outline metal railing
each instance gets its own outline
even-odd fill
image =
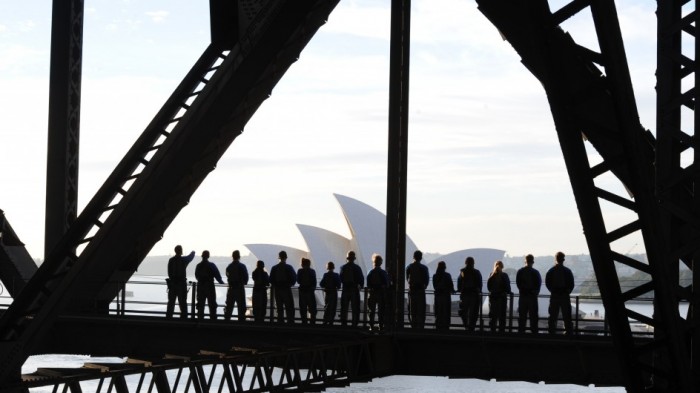
[[[143,315],[164,317],[167,303],[167,288],[163,279],[151,281],[134,280],[122,285],[122,289],[110,308],[110,313],[116,315]],[[571,299],[573,334],[580,335],[609,335],[610,331],[605,317],[601,297],[573,295]],[[518,294],[509,294],[507,302],[506,323],[505,333],[518,333]],[[481,293],[479,302],[480,306],[477,326],[476,330],[480,332],[491,332],[488,326],[491,318],[488,314],[488,293]],[[465,330],[459,311],[459,294],[452,294],[449,330]],[[538,299],[540,319],[536,331],[542,333],[548,332],[547,309],[550,295],[540,295]],[[434,292],[426,289],[426,329],[435,329]],[[361,292],[360,322],[358,327],[369,328],[368,289],[364,288]],[[268,288],[266,313],[264,323],[279,323],[275,309],[273,289]],[[188,282],[188,303],[189,317],[196,318],[196,298],[197,286],[196,282]],[[321,324],[324,312],[323,291],[320,287],[314,292],[317,300],[317,310],[316,324]],[[226,295],[227,285],[216,285],[217,301],[222,301],[217,306],[217,314],[222,316]],[[143,298],[138,297],[139,287],[160,288],[162,296],[150,296]],[[251,303],[252,286],[246,286],[246,321],[253,321]],[[298,288],[293,286],[294,306],[294,323],[301,323],[299,307]],[[653,307],[653,299],[638,299],[638,304],[643,313],[651,314]],[[652,335],[654,330],[641,323],[635,325],[634,335]],[[340,325],[340,316],[342,289],[338,293],[338,303],[332,325]],[[408,306],[405,307],[405,319],[399,328],[410,327]],[[564,332],[561,313],[557,319],[557,333]],[[237,309],[232,316],[233,323],[237,321]],[[204,319],[209,319],[208,311]],[[176,307],[175,315],[180,314]]]
[[[119,284],[120,288],[119,294],[110,305],[109,314],[117,316],[138,316],[165,317],[167,304],[167,287],[164,279],[143,277]],[[601,298],[594,296],[572,295],[571,302],[573,331],[573,335],[599,335],[606,336],[611,333],[605,316]],[[505,333],[518,333],[518,294],[508,294]],[[491,332],[489,325],[491,318],[488,313],[488,293],[480,293],[480,303],[476,332],[483,333]],[[466,330],[459,313],[459,293],[451,294],[451,303],[449,331]],[[538,300],[540,317],[536,332],[541,333],[548,333],[547,309],[550,295],[539,295]],[[426,314],[425,329],[435,329],[434,294],[433,290],[426,290]],[[368,289],[360,291],[360,328],[369,328]],[[197,283],[189,281],[188,286],[187,303],[188,317],[197,318],[196,298]],[[281,323],[276,316],[273,289],[268,288],[266,312],[263,323]],[[228,285],[215,285],[217,304],[217,314],[222,317]],[[314,291],[317,302],[315,322],[320,326],[323,320],[324,306],[322,289],[318,288]],[[248,284],[245,288],[247,309],[245,319],[247,323],[253,321],[251,295],[253,286]],[[637,302],[642,314],[651,315],[653,308],[653,299],[640,298]],[[633,324],[635,335],[648,336],[653,335],[653,329],[645,324]],[[301,323],[297,287],[293,287],[294,305],[294,323]],[[340,315],[342,288],[338,293],[338,303],[331,327],[341,325]],[[5,290],[0,295],[0,310],[7,309],[13,300]],[[404,311],[405,318],[398,328],[410,328],[408,304]],[[562,314],[557,319],[557,333],[564,333]],[[230,321],[224,322],[222,318],[220,323],[238,323],[237,310],[234,310]],[[179,308],[175,307],[175,316],[179,317]],[[208,305],[204,318],[209,319]],[[347,313],[351,313],[350,306]]]

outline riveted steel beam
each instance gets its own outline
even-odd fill
[[[82,67],[83,17],[84,0],[53,0],[50,81],[49,92],[49,109],[47,169],[44,259],[47,256],[77,217],[80,112]]]

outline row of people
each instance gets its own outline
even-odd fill
[[[318,284],[315,270],[310,267],[310,260],[306,258],[301,259],[301,268],[297,271],[290,265],[286,263],[287,255],[285,251],[279,251],[279,261],[267,274],[263,261],[257,261],[256,268],[252,273],[253,285],[252,308],[254,320],[261,321],[265,319],[267,307],[267,288],[272,285],[278,321],[294,322],[294,301],[291,289],[295,284],[299,284],[299,305],[302,323],[316,323],[317,307],[315,293]],[[351,250],[347,255],[347,263],[340,268],[340,275],[335,273],[333,261],[327,264],[327,271],[321,280],[320,285],[324,290],[325,298],[324,324],[332,324],[337,306],[338,291],[342,286],[341,305],[341,324],[347,324],[347,312],[350,305],[352,316],[351,324],[356,327],[359,323],[360,305],[360,291],[364,286],[364,276],[361,268],[355,264],[356,256]],[[187,287],[186,268],[195,256],[194,250],[187,256],[183,255],[182,247],[179,245],[174,248],[175,254],[168,262],[168,302],[166,310],[166,318],[173,318],[175,303],[179,304],[181,318],[187,319]],[[221,275],[216,265],[209,261],[210,253],[206,250],[201,254],[202,260],[195,268],[195,276],[197,280],[197,318],[203,318],[206,304],[208,307],[211,320],[217,318],[217,304],[214,282],[224,283]],[[226,268],[228,287],[224,312],[224,318],[230,321],[234,307],[238,310],[237,318],[244,321],[247,308],[245,300],[245,288],[250,278],[246,266],[240,260],[240,252],[236,249],[232,254],[232,261]],[[369,275],[368,280],[374,286],[384,288],[389,286],[388,277],[384,271],[380,269]],[[383,314],[384,301],[379,301],[378,289],[370,298],[374,306],[380,308],[380,319]],[[376,254],[373,258],[377,267],[381,266],[382,258]]]
[[[435,319],[436,329],[448,329],[451,321],[451,296],[456,293],[460,293],[459,314],[467,331],[474,331],[479,318],[483,285],[482,275],[475,265],[473,257],[467,257],[457,279],[457,289],[455,290],[452,277],[446,270],[446,265],[444,261],[439,262],[433,279]],[[564,265],[565,255],[562,251],[555,254],[555,265],[549,269],[545,277],[545,284],[550,293],[548,331],[554,335],[560,312],[564,321],[566,334],[573,334],[570,295],[575,285],[572,271]],[[538,332],[539,316],[538,299],[542,283],[541,275],[534,267],[534,257],[530,254],[525,257],[525,266],[516,272],[516,284],[520,293],[518,308],[518,330],[522,333],[526,331],[528,320],[530,324],[530,331],[534,333]],[[409,286],[409,314],[411,327],[420,329],[424,327],[426,311],[426,290],[428,286],[429,276],[427,267],[422,264],[422,251],[414,251],[413,261],[406,269],[406,276]],[[507,273],[503,271],[504,266],[502,261],[495,261],[493,269],[486,282],[489,302],[489,325],[492,331],[505,331],[508,296],[512,294],[510,280]]]
[[[303,257],[298,271],[286,263],[287,253],[281,250],[278,255],[279,262],[267,274],[263,260],[258,262],[252,274],[253,282],[252,312],[255,321],[265,320],[268,301],[267,288],[273,286],[278,321],[294,322],[294,301],[291,288],[299,283],[299,310],[303,324],[316,322],[317,307],[315,293],[318,284],[324,292],[325,301],[323,325],[333,324],[338,300],[338,290],[342,288],[340,314],[341,325],[347,325],[347,314],[350,307],[352,327],[358,326],[360,313],[360,292],[365,284],[365,278],[361,268],[357,265],[355,251],[348,251],[345,263],[337,274],[333,261],[326,265],[327,271],[318,283],[315,270],[311,268],[309,259]],[[436,329],[449,329],[451,314],[451,295],[460,293],[459,313],[467,330],[474,331],[479,316],[483,283],[482,275],[474,266],[474,258],[467,257],[457,279],[457,290],[443,260],[439,262],[433,278],[435,317]],[[559,311],[561,311],[567,333],[572,333],[570,294],[574,286],[573,273],[563,265],[565,257],[561,251],[555,255],[556,264],[547,272],[545,283],[551,293],[549,312],[549,331],[554,333]],[[526,255],[525,266],[516,273],[516,284],[519,290],[519,331],[523,333],[529,320],[531,332],[538,332],[538,297],[542,283],[540,273],[533,268],[534,256]],[[412,263],[406,268],[409,296],[409,315],[411,327],[421,329],[425,326],[426,304],[426,290],[430,280],[428,269],[422,262],[422,251],[415,251]],[[511,292],[510,280],[501,261],[496,261],[487,281],[489,296],[489,323],[492,330],[504,331],[508,296]],[[383,259],[375,253],[372,257],[373,268],[367,273],[368,304],[370,328],[375,329],[375,313],[379,329],[383,329],[387,289],[392,285],[389,276],[381,267]],[[236,249],[232,254],[232,261],[226,268],[228,287],[223,317],[227,320],[231,319],[233,308],[237,307],[239,320],[244,320],[246,311],[245,288],[249,280],[247,268],[240,260],[240,253]],[[179,303],[182,318],[187,318],[186,297],[187,287],[185,269],[195,256],[194,250],[187,256],[182,256],[182,247],[178,245],[168,265],[168,302],[166,317],[172,317],[176,299]],[[209,252],[205,250],[194,272],[198,282],[197,301],[197,317],[203,319],[206,302],[209,306],[210,319],[216,319],[217,306],[214,285],[214,281],[224,284],[221,275],[215,264],[209,261]]]
[[[550,298],[548,324],[549,333],[555,334],[558,317],[560,312],[564,321],[566,334],[572,334],[573,330],[570,295],[575,285],[572,271],[564,266],[565,256],[564,252],[557,252],[555,256],[555,265],[547,271],[545,278],[545,285],[550,292]],[[516,272],[516,284],[519,290],[518,311],[518,332],[525,333],[529,321],[529,328],[532,333],[537,333],[539,322],[539,312],[538,299],[542,284],[542,279],[539,271],[534,268],[534,255],[528,254],[525,258],[525,265]],[[457,283],[460,294],[460,306],[459,313],[467,330],[474,332],[479,315],[482,286],[482,277],[480,272],[474,268],[474,259],[468,256],[464,267],[460,272]],[[487,280],[487,289],[489,293],[489,324],[492,331],[505,331],[507,305],[508,295],[512,295],[510,280],[508,274],[503,271],[503,261],[495,261],[494,267]],[[438,312],[436,299],[436,319]]]
[[[168,289],[168,301],[166,311],[166,318],[172,318],[176,301],[179,306],[181,318],[187,319],[187,286],[186,269],[189,263],[193,260],[195,255],[194,251],[184,257],[182,245],[177,245],[174,250],[175,254],[168,262],[168,277],[166,281]],[[214,280],[220,284],[224,283],[220,272],[217,266],[209,260],[210,254],[209,250],[204,250],[201,255],[202,261],[195,267],[195,276],[197,280],[197,297],[196,306],[198,318],[203,318],[205,307],[208,303],[210,319],[217,319],[217,305]],[[240,262],[240,252],[236,249],[232,254],[232,261],[227,267],[225,272],[228,280],[228,289],[224,311],[224,317],[227,321],[231,318],[234,307],[238,306],[238,320],[244,319],[246,310],[245,293],[245,287],[249,280],[249,275],[245,264]]]

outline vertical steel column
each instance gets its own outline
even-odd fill
[[[388,164],[387,187],[386,250],[387,269],[393,281],[395,290],[392,307],[396,327],[402,327],[404,316],[405,263],[406,223],[407,168],[409,81],[410,35],[410,0],[392,0],[391,14],[390,75]]]
[[[52,15],[51,59],[50,74],[48,138],[44,258],[46,258],[77,216],[79,137],[81,85],[83,18],[83,0],[54,0]]]
[[[700,257],[700,199],[695,194],[700,183],[700,172],[695,168],[700,159],[695,132],[700,126],[700,114],[695,110],[698,100],[698,86],[697,57],[700,52],[697,0],[685,12],[683,8],[690,0],[658,0],[657,5],[657,117],[656,180],[656,194],[660,205],[661,227],[670,251],[665,259],[677,294],[690,302],[687,324],[692,327],[688,335],[679,331],[678,335],[687,337],[689,342],[688,354],[690,361],[689,372],[695,387],[700,386],[700,371],[697,366],[700,355],[700,317],[697,311],[697,289],[700,284],[700,276],[694,268]],[[680,260],[692,270],[692,286],[681,289],[677,286]],[[683,119],[684,106],[694,118]],[[681,154],[688,149],[694,149],[684,160]],[[682,45],[686,38],[693,41],[691,45]],[[693,53],[687,55],[682,52],[684,47]],[[682,85],[684,77],[689,86]]]

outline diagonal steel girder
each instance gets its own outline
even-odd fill
[[[339,0],[279,0],[265,2],[231,51],[212,45],[207,49],[188,75],[83,211],[18,297],[0,319],[0,383],[16,380],[21,365],[63,310],[90,311],[102,309],[115,297],[120,283],[128,280],[146,255],[198,187],[272,90],[334,8]]]
[[[659,223],[658,207],[653,194],[653,140],[640,125],[637,113],[614,3],[609,1],[572,1],[553,14],[546,1],[514,1],[479,1],[480,8],[522,56],[524,64],[542,83],[547,93],[596,274],[622,367],[627,377],[626,389],[637,393],[652,383],[656,389],[688,392],[693,391],[689,370],[674,284],[663,259],[666,249],[663,237],[658,233]],[[558,25],[588,7],[592,16],[601,53],[576,44]],[[613,250],[612,242],[640,230],[646,246],[649,264],[634,260]],[[628,209],[637,215],[638,219],[615,230],[607,231],[601,205],[601,199]],[[622,263],[651,275],[653,283],[622,292],[614,263]],[[626,301],[655,289],[656,311],[653,319],[638,314],[626,307]],[[628,318],[653,325],[657,334],[655,344],[643,347],[635,344]],[[596,177],[609,171],[634,195],[632,200],[596,186]],[[587,139],[604,160],[591,168],[582,136]],[[654,364],[642,362],[637,354],[655,349],[663,354]],[[606,75],[601,74],[599,66],[605,69]]]
[[[38,269],[36,263],[31,257],[24,244],[19,238],[5,216],[3,211],[0,209],[0,280],[13,298],[16,298],[33,275]]]

